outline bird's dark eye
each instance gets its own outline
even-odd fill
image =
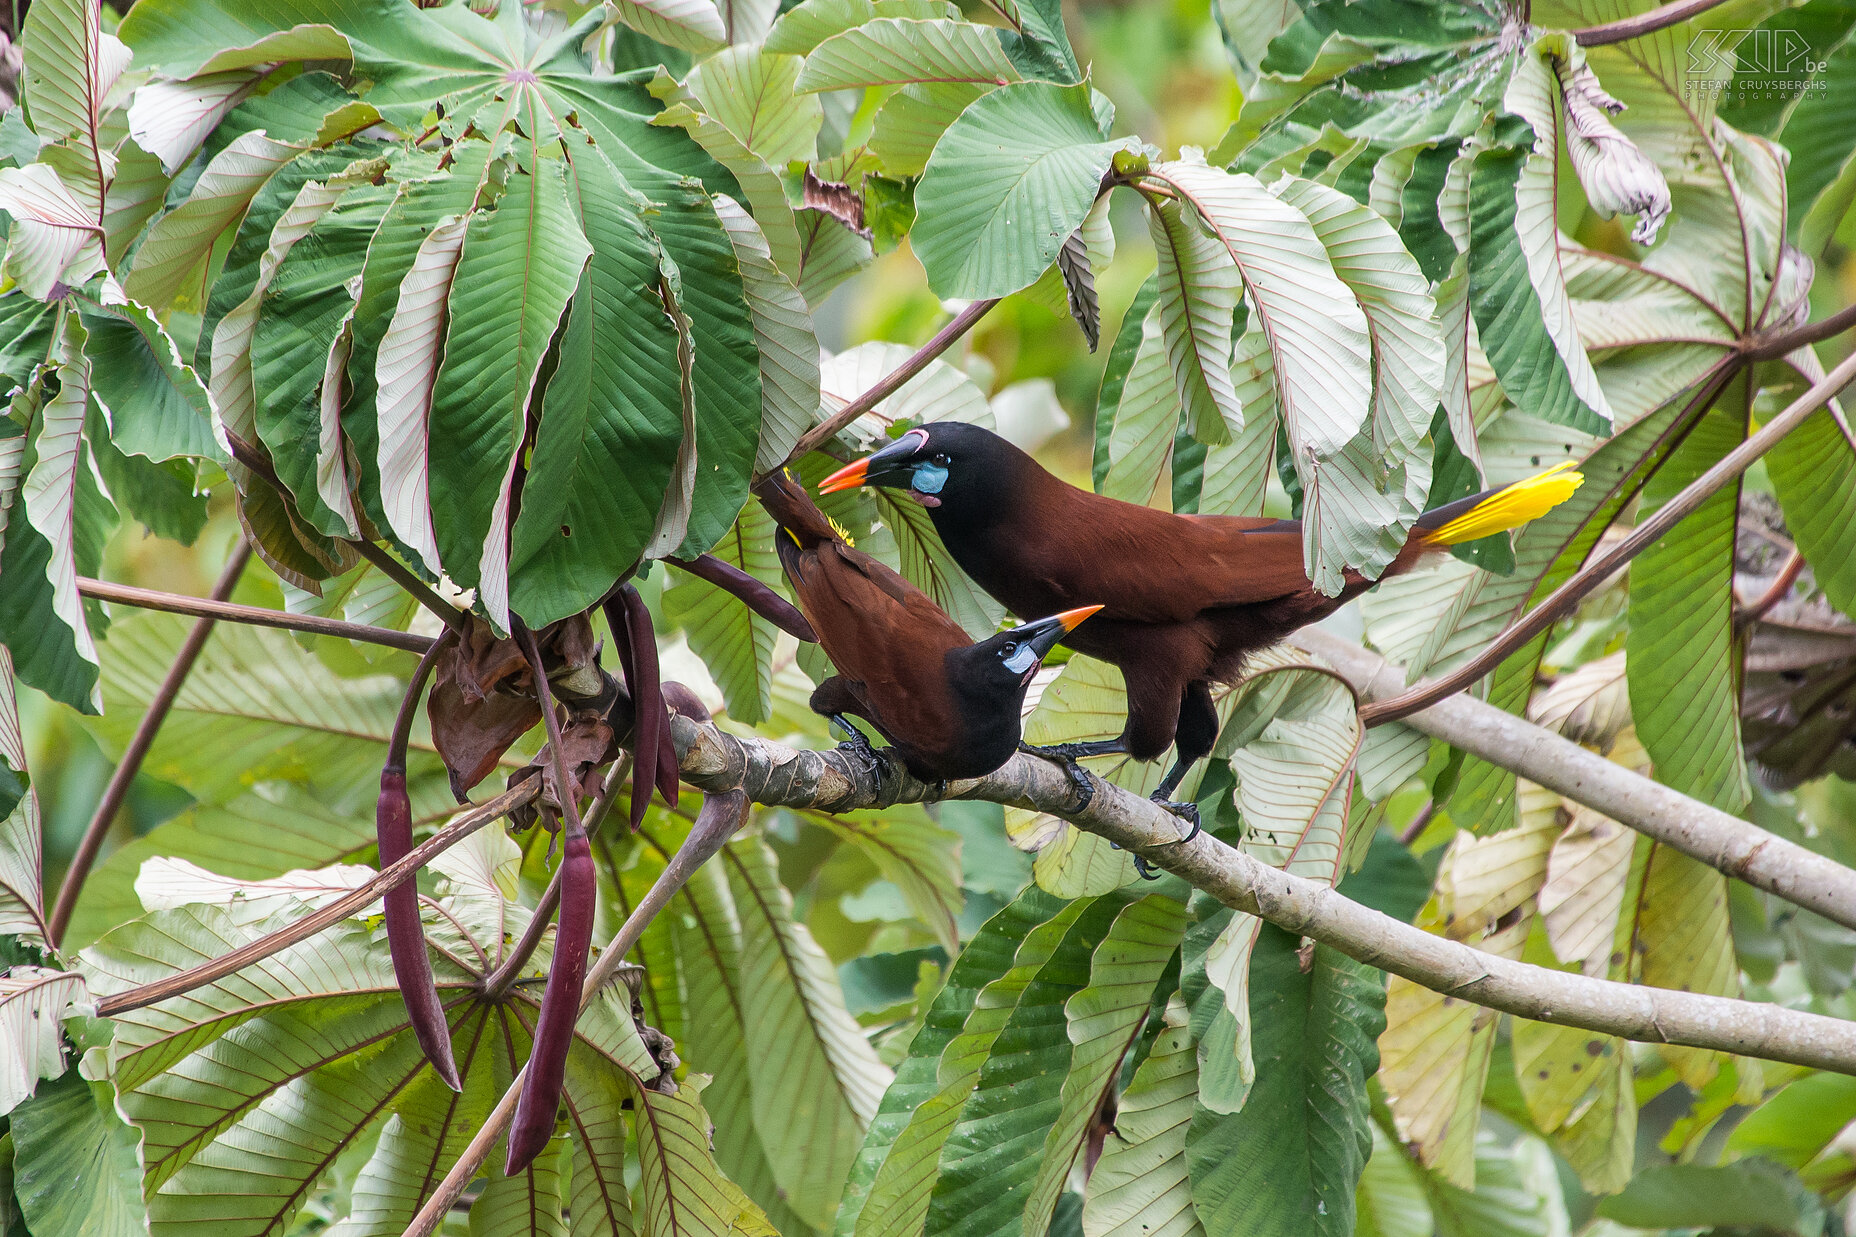
[[[1001,656],[1008,657],[1015,652],[1019,646],[1014,642],[1008,642],[1001,650]]]
[[[931,459],[932,464],[939,467],[946,467],[950,462],[949,456],[945,453],[936,453]]]

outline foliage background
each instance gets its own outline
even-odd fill
[[[1561,1129],[1548,1129],[1515,1080],[1512,1057],[1540,1047],[1505,1029],[1486,1046],[1495,1058],[1473,1147],[1476,1189],[1458,1190],[1400,1150],[1381,1089],[1374,1084],[1371,1158],[1358,1187],[1359,1234],[1612,1234],[1630,1231],[1847,1232],[1845,1199],[1856,1180],[1856,1086],[1831,1075],[1801,1079],[1773,1066],[1750,1082],[1733,1063],[1710,1077],[1646,1048],[1616,1045],[1629,1063],[1614,1086],[1634,1094],[1635,1138],[1621,1144],[1628,1160],[1611,1204],[1580,1182],[1586,1145],[1567,1135],[1587,1114],[1562,1114]],[[1003,812],[983,805],[945,804],[929,818],[900,813],[889,826],[918,850],[898,866],[832,821],[767,812],[764,835],[794,911],[835,971],[845,1005],[889,1064],[898,1061],[952,944],[965,941],[1030,882],[1031,859],[1004,842]],[[1217,146],[1243,103],[1211,8],[1188,0],[1167,4],[1079,4],[1065,13],[1078,56],[1120,108],[1117,133],[1134,133],[1170,152],[1183,145]],[[988,393],[1014,392],[1027,420],[1048,416],[1051,392],[1069,420],[1038,452],[1052,468],[1087,486],[1095,441],[1091,421],[1108,345],[1154,260],[1148,230],[1125,194],[1113,210],[1117,255],[1099,278],[1105,347],[1090,354],[1069,318],[1024,296],[1011,299],[977,327],[955,360]],[[1848,1015],[1856,935],[1733,888],[1732,940],[1748,994]],[[28,690],[21,693],[29,760],[45,806],[46,886],[54,889],[132,720],[88,721]],[[201,781],[220,757],[208,724],[198,745],[161,748],[129,798],[72,938],[75,946],[134,908],[129,888],[142,840],[166,822],[189,819],[192,797],[176,783]],[[823,345],[834,351],[873,339],[918,346],[944,317],[905,243],[844,284],[815,316]],[[1440,755],[1389,801],[1368,873],[1385,884],[1384,903],[1417,918],[1456,829],[1447,812],[1422,817],[1448,764]],[[126,521],[106,546],[102,576],[188,594],[206,593],[238,529],[222,492],[196,544],[185,548]],[[1832,774],[1785,793],[1752,784],[1754,819],[1847,861],[1856,854],[1856,786]],[[1563,630],[1561,671],[1622,646],[1629,631],[1620,589],[1610,590]],[[1809,317],[1822,318],[1856,300],[1856,228],[1846,221],[1821,258]],[[405,670],[399,659],[325,640],[302,643],[305,658],[342,681]],[[1561,226],[1581,244],[1621,250],[1625,228],[1590,211],[1570,174],[1562,179]],[[776,684],[765,732],[826,741],[791,677]],[[339,1165],[295,1227],[316,1230],[351,1189],[358,1159]],[[678,645],[667,649],[667,675],[694,683],[718,706],[722,698],[697,658]],[[234,599],[272,608],[287,604],[273,577],[250,571]],[[1079,1196],[1066,1193],[1052,1231],[1085,1229]],[[645,588],[663,632],[678,631],[677,612],[656,595],[661,570]],[[1259,965],[1294,968],[1293,942],[1269,938]],[[1160,1030],[1147,1061],[1167,1060],[1179,1027]],[[1763,468],[1753,470],[1743,503],[1772,492]],[[1260,1024],[1258,1056],[1281,1049]],[[523,873],[532,883],[542,859],[532,846]],[[1827,366],[1847,347],[1836,340],[1819,350]],[[1275,484],[1270,507],[1286,514],[1290,498]],[[1406,860],[1393,838],[1417,825]]]

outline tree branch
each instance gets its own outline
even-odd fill
[[[1611,22],[1572,31],[1576,44],[1584,47],[1603,46],[1633,39],[1679,24],[1721,4],[1725,0],[1673,0],[1673,2],[1641,14]]]
[[[803,434],[784,463],[790,463],[820,446],[883,400],[893,394],[960,338],[999,302],[998,298],[972,302],[897,368],[822,423]]]
[[[1749,360],[1764,361],[1781,359],[1801,347],[1824,341],[1856,326],[1856,304],[1852,304],[1817,322],[1807,324],[1769,337],[1753,336],[1743,341],[1741,355]]]
[[[432,646],[433,639],[416,634],[311,615],[302,615],[216,600],[196,598],[78,576],[79,594],[96,599],[140,608],[199,617],[356,640],[423,654]]]
[[[1452,672],[1361,709],[1360,720],[1369,727],[1405,717],[1473,684],[1542,632],[1618,570],[1670,532],[1683,519],[1734,478],[1856,378],[1856,353],[1852,353],[1784,410],[1612,546],[1584,566],[1531,611],[1522,616],[1476,656]],[[1724,374],[1731,376],[1738,367],[1727,367]]]
[[[499,795],[458,815],[450,824],[364,884],[288,926],[214,960],[154,982],[105,996],[96,1003],[99,1016],[111,1017],[174,997],[252,964],[320,932],[375,902],[388,890],[412,878],[425,863],[489,823],[532,802],[540,794],[540,777],[530,776]]]
[[[1235,909],[1251,913],[1437,991],[1522,1017],[1650,1042],[1671,1043],[1761,1057],[1856,1075],[1856,1024],[1774,1005],[1619,983],[1498,958],[1421,930],[1353,902],[1325,886],[1272,868],[1205,833],[1182,844],[1180,820],[1151,801],[1102,781],[1088,807],[1073,813],[1076,792],[1062,766],[1022,753],[987,777],[951,783],[946,797],[985,800],[1057,815],[1174,873]],[[930,799],[935,792],[894,767],[875,772],[848,753],[800,751],[767,740],[738,737],[680,717],[672,719],[684,780],[710,791],[740,785],[762,804],[836,812]]]
[[[66,870],[48,926],[47,943],[55,949],[63,936],[89,872],[145,758],[215,624],[215,618],[203,615],[196,621],[175,655],[175,660],[155,692],[110,779]],[[251,558],[252,545],[241,537],[236,543],[211,593],[212,601],[223,602],[229,597]]]
[[[1406,724],[1572,799],[1724,873],[1847,927],[1856,928],[1856,871],[1719,809],[1700,802],[1615,763],[1563,737],[1483,701],[1459,693],[1405,717]],[[1364,698],[1396,694],[1404,681],[1403,672],[1374,653],[1313,627],[1293,634],[1291,642],[1338,668]]]

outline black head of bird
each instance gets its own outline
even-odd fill
[[[1021,710],[1026,690],[1045,654],[1100,606],[1076,606],[976,642],[926,595],[887,565],[853,548],[790,476],[774,473],[755,487],[763,505],[780,527],[774,544],[796,597],[837,672],[817,687],[810,707],[850,729],[845,714],[868,719],[915,775],[932,781],[981,776],[1003,765],[1018,747]]]
[[[934,422],[911,429],[884,448],[833,473],[818,486],[824,494],[866,485],[901,490],[930,511],[938,527],[962,522],[1009,497],[1026,464],[1037,467],[1031,457],[1005,439],[982,427],[960,422]]]

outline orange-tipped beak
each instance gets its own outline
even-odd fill
[[[819,483],[818,490],[819,494],[829,494],[849,489],[862,487],[866,482],[869,460],[865,458],[853,462],[834,472]]]
[[[1102,609],[1103,605],[1089,605],[1062,612],[1054,616],[1065,632],[1073,630],[1088,617]]]

